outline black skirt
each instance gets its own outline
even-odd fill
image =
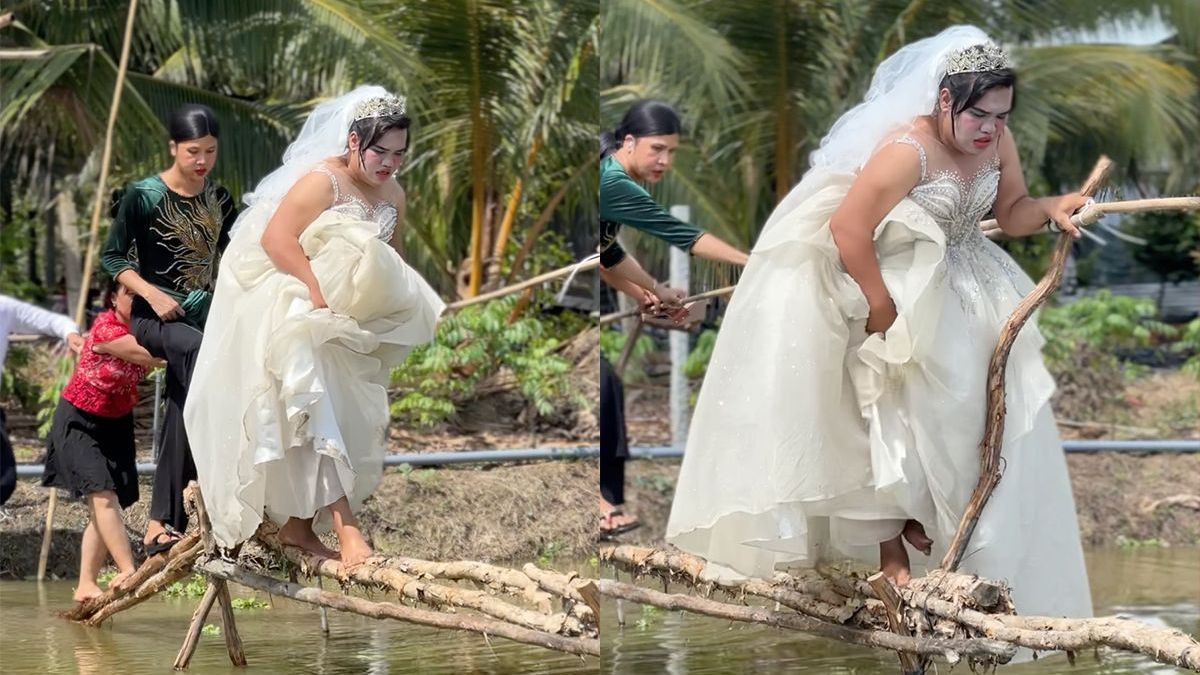
[[[65,489],[77,498],[107,490],[115,492],[122,509],[139,501],[133,416],[129,414],[119,418],[106,418],[83,411],[65,399],[60,399],[55,412],[48,441],[42,486]]]

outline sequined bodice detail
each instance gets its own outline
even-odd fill
[[[360,197],[342,189],[339,180],[331,169],[323,165],[319,165],[313,170],[325,174],[330,179],[334,192],[334,200],[329,210],[338,212],[354,218],[375,222],[379,227],[378,238],[386,242],[391,241],[397,222],[398,214],[395,206],[389,202],[381,202],[372,206]]]
[[[971,176],[965,177],[952,170],[927,171],[927,160],[924,148],[914,139],[905,135],[896,142],[911,144],[920,152],[922,181],[910,192],[909,197],[930,215],[945,233],[948,249],[982,244],[986,239],[979,228],[979,222],[991,209],[996,199],[1000,174],[998,158],[993,157]]]

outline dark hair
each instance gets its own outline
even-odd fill
[[[363,156],[367,148],[376,143],[383,135],[392,130],[397,129],[409,130],[412,120],[405,114],[400,115],[385,115],[357,120],[352,123],[349,131],[355,133],[359,140],[359,148],[358,152],[361,164],[365,161]],[[406,135],[404,150],[407,150],[411,142],[411,132]]]
[[[101,295],[101,303],[103,308],[110,310],[115,309],[115,300],[121,285],[116,279],[109,278]]]
[[[219,124],[215,114],[209,107],[199,104],[186,104],[173,111],[168,120],[168,128],[171,141],[179,142],[195,140],[207,136],[219,137]]]
[[[1012,104],[1015,109],[1017,73],[1010,69],[999,69],[997,70],[957,74],[944,76],[937,90],[948,89],[951,100],[951,117],[956,116],[972,106],[990,90],[998,88],[1013,88],[1013,97]]]
[[[670,105],[656,100],[642,100],[633,104],[625,114],[620,123],[613,131],[602,133],[600,137],[601,159],[615,152],[628,134],[636,138],[676,134],[681,133],[682,127],[679,115]]]

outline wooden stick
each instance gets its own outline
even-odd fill
[[[199,535],[193,534],[182,539],[167,552],[147,558],[138,569],[124,581],[120,588],[109,588],[101,595],[77,604],[62,616],[73,621],[83,621],[91,617],[104,607],[138,589],[149,579],[161,571],[177,558],[189,555],[199,542]]]
[[[644,328],[645,322],[639,317],[626,339],[626,342],[623,348],[615,368],[615,373],[619,379],[623,379],[624,375],[633,352]]]
[[[567,637],[515,626],[502,622],[475,616],[453,615],[388,603],[370,601],[338,593],[333,593],[278,580],[249,572],[223,560],[210,560],[197,565],[196,569],[211,576],[235,582],[244,586],[307,603],[379,619],[385,618],[441,628],[468,631],[501,637],[521,643],[534,645],[573,654],[599,656],[599,640],[594,638]]]
[[[92,274],[96,254],[102,205],[107,195],[105,189],[108,176],[117,114],[124,86],[138,1],[131,0],[128,10],[124,36],[107,126],[100,168],[100,174],[94,200],[88,247],[82,278],[81,290],[75,313],[75,323],[82,329],[85,323],[88,294],[87,290]],[[53,530],[53,523],[57,505],[57,490],[51,490],[37,572],[37,581],[43,581],[45,576]]]
[[[681,305],[700,300],[731,295],[736,288],[736,284],[725,287],[700,293],[687,297],[680,301]],[[598,321],[598,325],[603,326],[607,325],[619,320],[641,314],[641,308],[634,308],[636,309],[615,312],[601,316]]]
[[[1200,196],[1145,199],[1111,202],[1098,202],[1076,214],[1072,219],[1077,225],[1084,226],[1092,224],[1104,216],[1113,213],[1127,213],[1161,211],[1183,211],[1200,209]],[[980,228],[987,237],[1002,231],[996,218],[980,221]],[[1048,231],[1047,227],[1039,231]]]
[[[241,667],[247,665],[242,642],[236,624],[230,594],[226,580],[221,579],[214,583],[217,589],[217,595],[222,617],[222,626],[227,650],[233,665]]]
[[[184,642],[179,651],[173,665],[174,670],[183,670],[187,668],[191,658],[197,647],[204,624],[218,595],[218,588],[216,583],[210,582],[200,603],[193,614]]]
[[[911,633],[902,613],[902,600],[891,583],[881,571],[868,578],[868,582],[875,591],[877,596],[882,602],[886,610],[887,619],[892,633],[906,637],[911,637]],[[925,671],[925,666],[922,659],[912,654],[898,651],[899,658],[904,675],[923,675]]]
[[[520,571],[473,561],[436,562],[404,557],[389,559],[388,565],[414,575],[451,580],[471,580],[516,594],[529,602],[543,612],[552,612],[551,595],[540,588],[537,583]]]
[[[525,628],[568,635],[581,635],[587,630],[577,618],[562,613],[546,614],[518,607],[485,592],[456,587],[444,586],[416,578],[394,568],[385,566],[386,559],[375,557],[347,571],[339,560],[320,557],[293,546],[280,544],[277,538],[260,530],[257,539],[305,571],[313,572],[324,577],[340,580],[348,579],[365,585],[389,588],[410,599],[435,606],[462,606]]]
[[[446,308],[447,312],[460,310],[460,309],[522,291],[526,289],[540,285],[548,281],[564,277],[576,272],[582,272],[597,268],[600,260],[597,256],[526,280],[494,291],[449,304]]]
[[[790,612],[778,612],[759,607],[740,606],[684,595],[662,593],[630,584],[602,579],[598,583],[602,595],[672,610],[683,610],[723,619],[768,625],[799,631],[861,645],[932,656],[941,656],[955,663],[964,656],[1006,663],[1015,654],[1016,648],[1000,641],[983,638],[951,640],[939,638],[905,637],[887,631],[867,630],[838,625]]]
[[[1005,379],[1008,356],[1020,330],[1032,315],[1059,286],[1074,237],[1063,232],[1054,251],[1052,261],[1047,272],[1031,293],[1019,304],[1002,329],[989,366],[986,421],[983,438],[980,444],[980,478],[961,518],[959,526],[941,563],[941,568],[952,572],[957,569],[982,511],[1001,476],[1000,464],[1005,414]],[[1101,156],[1080,192],[1087,197],[1094,194],[1112,169],[1113,163],[1106,157]]]
[[[158,593],[171,584],[188,576],[192,571],[193,565],[203,551],[202,546],[197,542],[194,546],[169,562],[163,569],[151,577],[134,591],[100,608],[91,616],[82,622],[88,625],[97,626],[114,614],[141,603]]]

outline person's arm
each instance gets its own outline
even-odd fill
[[[406,192],[400,184],[395,182],[395,189],[393,193],[392,200],[397,212],[396,225],[389,243],[401,258],[404,258],[403,245],[403,239],[402,230],[405,223],[406,213]]]
[[[627,278],[613,273],[610,269],[600,268],[600,274],[603,281],[616,290],[636,300],[641,306],[646,307],[653,305],[656,299],[651,292]]]
[[[691,250],[692,254],[698,257],[745,267],[748,260],[748,254],[723,241],[714,235],[706,232],[695,242]]]
[[[116,216],[113,220],[105,246],[101,254],[101,267],[112,277],[148,302],[159,317],[166,322],[183,316],[183,309],[173,297],[142,278],[130,257],[130,252],[141,232],[140,225],[145,217],[141,207],[141,196],[136,186],[125,190]]]
[[[883,219],[917,184],[921,177],[921,165],[918,150],[909,144],[891,143],[882,148],[869,160],[851,186],[846,196],[831,218],[830,229],[844,266],[852,278],[858,283],[868,302],[870,312],[866,328],[871,333],[886,331],[895,320],[897,312],[889,291],[884,282],[874,243],[874,232]]]
[[[1052,220],[1063,230],[1078,238],[1083,234],[1070,220],[1071,216],[1087,202],[1087,198],[1077,193],[1071,193],[1056,197],[1034,198],[1029,196],[1020,163],[1018,151],[1011,132],[1005,132],[999,139],[1000,178],[994,210],[999,227],[1007,235],[1013,237],[1029,236],[1039,231],[1048,220]]]
[[[73,352],[79,353],[83,344],[83,339],[75,322],[68,317],[16,299],[5,297],[3,301],[13,316],[9,331],[19,333],[28,333],[58,337],[64,341]]]
[[[155,357],[137,342],[133,335],[127,334],[104,342],[94,341],[91,348],[94,353],[114,356],[122,360],[150,369],[163,365],[166,362]]]
[[[626,254],[620,262],[614,266],[602,270],[611,278],[616,280],[621,287],[627,288],[631,285],[645,290],[653,295],[655,299],[668,306],[677,307],[686,296],[684,292],[657,281],[649,274],[641,266],[632,256]],[[639,297],[634,293],[626,293]]]
[[[310,173],[302,178],[292,187],[279,205],[268,223],[261,240],[261,245],[278,270],[298,278],[309,290],[314,309],[325,308],[327,305],[307,257],[299,241],[300,234],[333,202],[333,189],[328,177],[317,173]]]
[[[676,218],[660,205],[643,189],[631,181],[620,177],[609,179],[603,190],[601,205],[601,218],[633,227],[663,240],[696,256],[719,262],[745,266],[748,255],[710,233],[705,232],[696,226]]]

